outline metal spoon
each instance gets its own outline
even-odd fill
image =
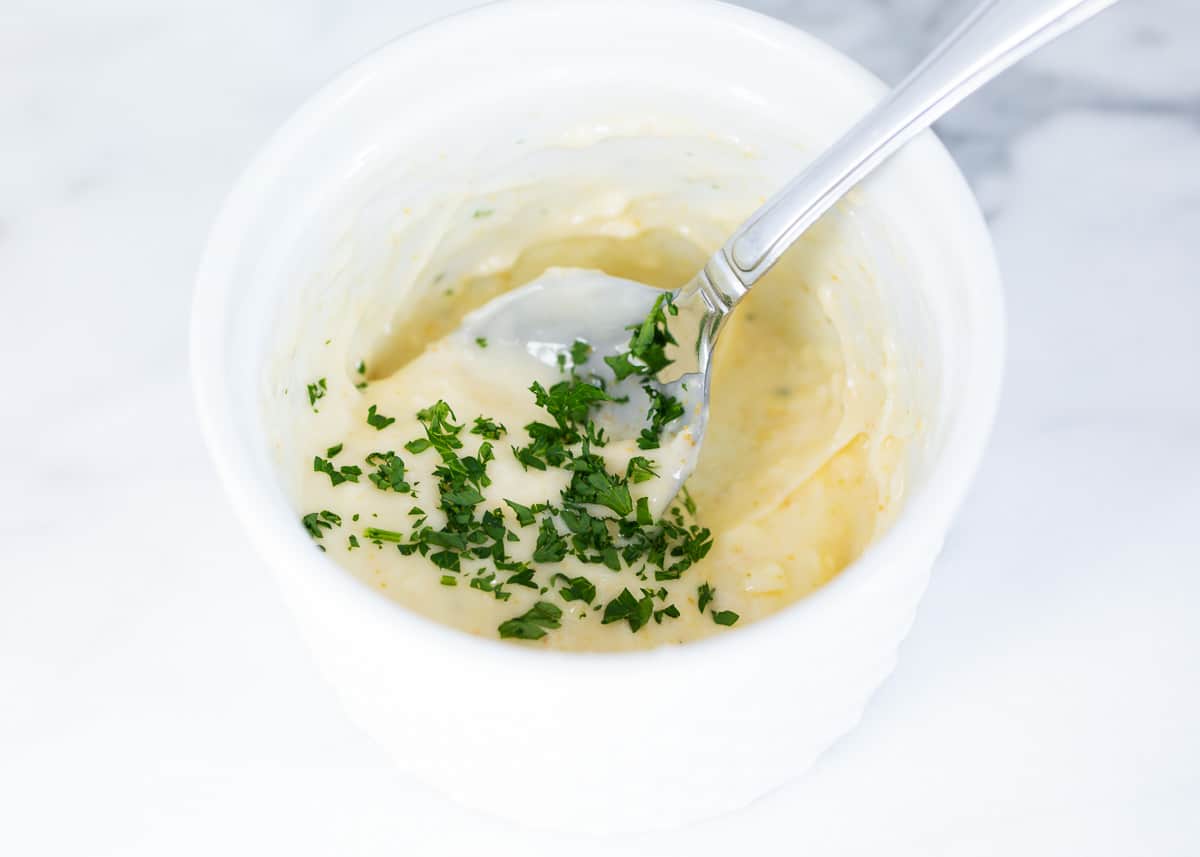
[[[1117,0],[985,0],[887,97],[771,199],[749,217],[691,281],[671,294],[679,314],[671,320],[671,331],[679,341],[695,347],[681,348],[676,363],[658,375],[659,388],[685,403],[684,415],[666,427],[663,440],[667,448],[670,434],[689,442],[673,446],[684,453],[664,468],[675,481],[671,497],[695,467],[708,413],[711,355],[727,317],[747,292],[801,235],[850,189],[902,146],[978,88],[1027,55],[1107,7]],[[532,282],[489,303],[466,318],[463,329],[471,338],[482,333],[523,347],[535,357],[553,363],[561,351],[576,339],[587,340],[600,354],[613,354],[629,340],[627,325],[645,316],[661,292],[651,286],[594,272],[553,269]]]

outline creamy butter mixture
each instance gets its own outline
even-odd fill
[[[283,453],[309,530],[330,557],[377,590],[428,617],[468,632],[496,639],[504,622],[529,616],[520,645],[577,650],[621,650],[684,642],[733,630],[772,613],[822,585],[858,556],[888,523],[901,502],[905,449],[915,422],[894,365],[882,309],[861,264],[842,248],[833,227],[821,223],[745,299],[722,334],[715,359],[710,420],[697,468],[687,484],[694,515],[679,500],[670,507],[666,480],[628,481],[631,500],[647,497],[653,509],[712,546],[676,579],[657,580],[643,559],[614,571],[603,562],[584,562],[569,553],[559,562],[530,562],[547,519],[569,541],[563,520],[542,512],[523,525],[517,507],[559,506],[572,474],[563,469],[524,467],[512,450],[530,443],[525,425],[551,421],[528,389],[535,380],[547,388],[570,377],[570,360],[556,368],[455,331],[465,312],[557,265],[592,268],[662,286],[685,283],[732,223],[634,200],[620,206],[616,214],[576,225],[493,231],[475,269],[430,279],[402,313],[365,347],[352,337],[330,338]],[[462,456],[478,456],[482,443],[491,446],[478,511],[495,510],[502,516],[507,571],[465,552],[454,570],[417,551],[401,552],[415,530],[445,526],[434,469],[443,462],[436,449],[421,449],[431,418],[417,415],[440,401],[452,408]],[[597,449],[611,473],[623,478],[632,455],[660,464],[679,450],[639,448],[630,438]],[[648,616],[628,618],[627,598],[650,601]],[[597,516],[618,517],[608,508],[590,506]],[[509,583],[523,562],[533,570]]]

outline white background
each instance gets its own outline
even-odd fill
[[[347,721],[313,668],[275,590],[225,506],[197,432],[185,373],[190,282],[207,227],[232,180],[267,134],[318,84],[372,47],[416,24],[472,3],[405,0],[0,1],[0,452],[0,854],[160,855],[263,854],[631,854],[1194,855],[1200,852],[1200,50],[1200,11],[1191,0],[1128,0],[976,96],[940,128],[986,207],[1007,281],[1012,341],[1005,398],[987,460],[939,565],[895,674],[873,700],[860,727],[803,779],[736,815],[683,831],[613,840],[534,833],[461,810],[399,775]],[[757,0],[752,5],[816,32],[893,82],[946,30],[964,4],[931,0]]]

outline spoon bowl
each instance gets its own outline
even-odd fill
[[[490,348],[521,352],[529,358],[605,387],[616,400],[599,408],[595,421],[613,441],[635,441],[644,427],[650,403],[649,389],[681,403],[683,414],[665,425],[657,452],[662,477],[668,479],[667,501],[677,494],[696,465],[707,420],[708,396],[707,350],[702,364],[695,343],[705,311],[697,293],[682,289],[666,292],[678,312],[671,317],[671,329],[678,341],[669,351],[673,363],[652,379],[632,375],[621,380],[606,360],[627,353],[631,335],[665,294],[662,289],[589,269],[551,268],[532,281],[493,300],[464,318],[458,334],[468,342],[487,341]],[[587,361],[575,362],[571,346],[580,341],[587,344]]]

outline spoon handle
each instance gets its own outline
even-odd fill
[[[975,90],[1030,53],[1114,3],[1117,0],[986,0],[877,106],[748,219],[713,258],[706,270],[713,285],[722,292],[728,306],[770,269],[793,242],[849,190],[914,136],[921,132]]]

